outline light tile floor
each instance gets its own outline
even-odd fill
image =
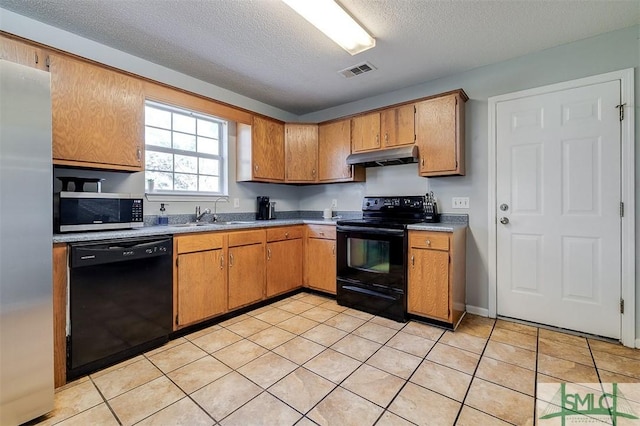
[[[56,391],[55,408],[40,424],[82,425],[314,425],[534,425],[536,397],[551,402],[552,396],[540,395],[541,383],[568,382],[598,387],[600,382],[640,383],[640,351],[601,341],[511,322],[467,315],[455,333],[414,321],[402,324],[337,305],[334,300],[313,294],[301,293],[175,340],[162,347],[68,384]],[[640,394],[627,395],[636,413],[640,413]],[[612,424],[611,419],[593,419],[593,423]]]

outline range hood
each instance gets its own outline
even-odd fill
[[[373,167],[395,165],[413,163],[418,162],[418,147],[414,145],[402,147],[359,153],[354,153],[348,156],[346,160],[348,165],[358,165],[366,167]]]

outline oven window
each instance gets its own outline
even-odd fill
[[[381,273],[389,273],[390,267],[390,241],[385,241],[355,238],[347,238],[347,263],[349,267],[370,272]]]

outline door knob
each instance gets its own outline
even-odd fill
[[[509,223],[509,219],[507,217],[503,217],[501,218],[500,219],[500,223],[505,225]]]
[[[499,208],[500,208],[501,211],[507,211],[509,207],[508,205],[503,203],[504,204],[501,204]]]

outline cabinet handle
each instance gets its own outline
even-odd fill
[[[312,169],[312,176],[315,177],[316,175],[316,170],[314,169]]]
[[[287,238],[289,238],[289,233],[287,232],[285,232],[285,238],[289,239]]]
[[[415,266],[415,257],[413,254],[411,257],[411,265],[414,266]]]
[[[336,247],[334,244],[332,247],[332,254],[335,258],[336,251]]]
[[[425,162],[424,163],[424,158],[422,158],[421,161],[421,166],[424,166]]]
[[[267,248],[267,260],[271,260],[271,249],[269,248]]]
[[[232,267],[233,265],[233,257],[232,253],[229,253],[229,267]]]
[[[141,156],[141,150],[139,147],[137,150],[137,160],[140,161],[141,161],[142,157]]]
[[[34,52],[35,60],[35,64],[38,64],[39,62],[39,58],[37,52]]]
[[[323,232],[319,232],[320,237],[321,236],[324,236],[326,234]]]
[[[376,144],[379,145],[379,134],[376,134]]]
[[[254,166],[254,170],[257,172],[259,168],[257,164],[255,165]]]
[[[389,133],[385,132],[385,142],[388,143],[388,134]]]
[[[223,269],[224,267],[224,255],[221,255],[220,258],[220,269]]]
[[[430,246],[431,245],[431,241],[428,239],[427,238],[425,242],[427,246]]]

